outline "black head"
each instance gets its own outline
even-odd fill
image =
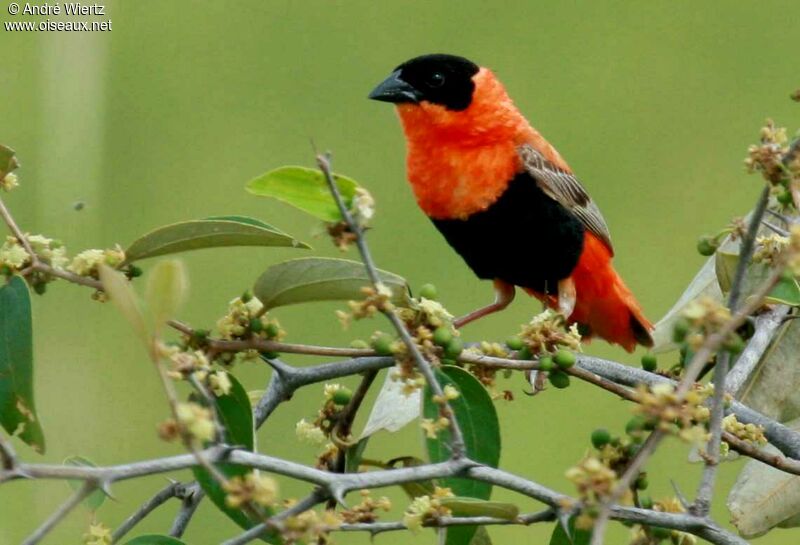
[[[416,103],[426,101],[443,106],[451,110],[465,110],[470,104],[475,86],[472,77],[480,70],[477,65],[463,57],[443,54],[432,54],[414,58],[398,66],[391,75],[375,88],[369,95],[370,99],[394,103]]]

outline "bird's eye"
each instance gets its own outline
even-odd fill
[[[440,72],[435,72],[430,75],[428,79],[428,83],[430,86],[435,88],[440,87],[444,84],[445,80],[444,74]]]

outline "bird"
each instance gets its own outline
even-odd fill
[[[420,55],[399,65],[367,97],[395,105],[407,144],[406,170],[418,205],[450,245],[479,278],[493,281],[495,301],[453,321],[458,328],[507,307],[513,301],[517,286],[564,316],[568,325],[576,324],[586,339],[596,336],[631,352],[639,345],[652,347],[651,326],[639,304],[611,263],[614,253],[608,226],[600,211],[562,156],[524,117],[492,71],[460,56],[445,54]]]

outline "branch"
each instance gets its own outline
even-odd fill
[[[205,497],[205,493],[196,482],[187,486],[187,494],[183,501],[182,505],[173,522],[170,530],[169,535],[173,537],[180,538],[183,534],[201,501]]]
[[[407,329],[393,309],[382,308],[381,311],[393,325],[434,395],[443,400],[440,410],[443,416],[449,420],[451,433],[450,441],[451,453],[454,458],[459,458],[464,456],[466,452],[462,431],[453,411],[443,392],[442,388],[435,376],[431,366],[421,353]],[[353,217],[343,200],[333,176],[329,155],[317,155],[317,163],[325,178],[342,216],[351,231],[356,238],[356,243],[373,287],[378,291],[381,281],[367,245],[363,229]]]
[[[39,542],[79,504],[97,488],[96,482],[87,480],[79,490],[75,491],[73,495],[65,502],[38,528],[28,537],[23,541],[21,545],[34,545]]]
[[[740,355],[728,374],[726,382],[726,391],[737,397],[745,384],[771,343],[775,334],[785,322],[785,317],[790,313],[791,307],[784,305],[779,305],[771,310],[756,317],[755,322],[755,331],[744,350]]]
[[[118,541],[153,511],[173,497],[177,497],[180,492],[184,489],[184,485],[178,482],[171,482],[143,504],[118,527],[112,534],[112,544]]]

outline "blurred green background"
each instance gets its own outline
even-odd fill
[[[369,238],[379,266],[406,276],[414,287],[433,281],[448,307],[458,315],[488,301],[491,285],[477,281],[419,212],[405,182],[403,137],[391,109],[364,97],[398,63],[424,52],[449,52],[465,55],[496,70],[525,114],[562,152],[604,211],[615,240],[618,267],[654,322],[666,311],[703,261],[693,248],[698,235],[715,230],[750,207],[760,188],[757,178],[745,175],[741,160],[766,116],[797,128],[800,110],[787,97],[800,84],[791,43],[800,15],[798,2],[552,2],[463,0],[459,2],[291,1],[165,2],[144,0],[107,3],[112,33],[0,33],[0,140],[19,151],[21,188],[6,199],[24,229],[62,238],[70,251],[128,243],[142,233],[168,222],[224,214],[256,215],[312,243],[318,255],[339,255],[310,218],[279,203],[248,196],[242,186],[251,178],[281,164],[313,164],[310,142],[335,152],[335,167],[366,185],[378,200],[379,214]],[[107,465],[176,453],[180,448],[159,441],[154,428],[168,414],[157,379],[141,348],[111,306],[93,303],[87,290],[59,282],[34,302],[37,403],[49,446],[44,457],[17,443],[25,460],[56,462],[77,453]],[[504,445],[502,467],[572,494],[563,472],[585,454],[591,429],[603,425],[619,433],[631,412],[616,398],[581,384],[528,399],[521,375],[500,384],[516,393],[515,402],[498,402]],[[193,296],[180,317],[197,326],[211,326],[231,298],[244,291],[267,265],[308,252],[266,249],[231,249],[187,254]],[[19,543],[71,493],[63,482],[18,482],[0,486],[0,544]],[[310,463],[315,450],[295,442],[294,422],[316,414],[322,387],[306,389],[280,408],[259,435],[261,451]],[[295,342],[342,344],[386,325],[378,319],[343,333],[334,316],[335,305],[313,305],[276,311]],[[670,478],[691,496],[700,468],[687,465],[685,447],[670,442],[649,467],[653,497],[671,494]],[[97,518],[113,528],[165,482],[163,476],[115,485],[116,501],[106,503]],[[508,311],[465,329],[466,340],[503,339],[540,309],[537,302],[520,296]],[[205,501],[185,537],[189,544],[216,543],[240,531]],[[375,458],[421,453],[419,433],[410,429],[374,442],[367,453]],[[547,543],[550,526],[536,525],[530,528],[492,528],[495,543]],[[55,544],[78,543],[91,517],[80,508],[44,542]],[[139,527],[138,532],[167,532],[178,502],[166,505]],[[727,521],[723,499],[741,465],[728,463],[723,469],[714,515]],[[255,364],[235,370],[249,390],[262,389],[269,369]],[[377,544],[436,543],[432,531],[419,535],[378,535]],[[639,359],[597,341],[587,352],[634,363]],[[766,545],[797,541],[797,530],[779,531],[756,542]],[[536,503],[499,491],[496,496],[535,511]],[[338,544],[367,544],[367,535],[339,534]],[[304,496],[309,486],[286,482],[286,496]],[[627,530],[615,525],[608,543],[626,543]],[[387,490],[399,511],[407,501],[395,490]],[[291,363],[306,364],[310,359],[288,358]],[[3,1],[1,20],[10,19]]]

